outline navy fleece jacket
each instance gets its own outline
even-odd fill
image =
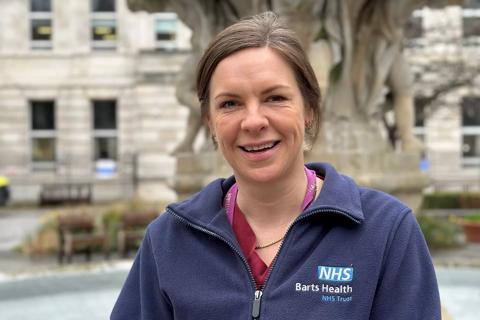
[[[357,186],[350,178],[338,174],[332,166],[325,164],[309,164],[310,168],[325,177],[320,195],[295,221],[289,229],[262,290],[257,292],[250,271],[222,207],[224,194],[234,182],[233,178],[216,180],[188,200],[168,206],[165,212],[149,226],[141,247],[111,315],[112,320],[222,319],[260,319],[264,320],[305,319],[437,320],[441,318],[439,296],[433,265],[422,234],[410,209],[394,198],[381,192]]]

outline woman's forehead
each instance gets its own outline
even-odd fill
[[[210,91],[213,96],[220,90],[227,88],[233,88],[251,83],[253,85],[262,86],[262,90],[267,89],[264,87],[288,87],[297,86],[295,74],[290,66],[283,57],[272,49],[267,47],[260,48],[250,48],[239,51],[227,57],[219,62],[212,76],[210,87]]]

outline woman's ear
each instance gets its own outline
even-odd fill
[[[204,118],[203,123],[204,121],[204,126],[207,128],[210,135],[215,135],[214,127],[212,123],[211,119],[209,115],[206,115]]]
[[[208,136],[210,136],[212,142],[215,148],[216,150],[218,146],[218,142],[216,136],[216,135],[213,124],[212,123],[210,120],[209,116],[208,118],[206,118],[204,122],[206,127],[208,130]]]
[[[305,118],[304,116],[305,126],[306,128],[311,127],[313,124],[314,116],[314,112],[311,107],[306,107],[305,110]]]

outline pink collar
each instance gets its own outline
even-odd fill
[[[305,173],[307,177],[307,188],[305,196],[303,202],[302,207],[302,211],[306,209],[313,200],[315,196],[316,190],[316,175],[315,171],[311,170],[304,166]],[[224,205],[227,217],[231,225],[233,225],[234,208],[235,208],[236,199],[238,192],[238,186],[236,182],[228,191],[224,199]]]

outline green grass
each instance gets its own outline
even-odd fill
[[[480,222],[480,213],[476,213],[476,214],[467,215],[463,217],[464,220],[476,222]]]

